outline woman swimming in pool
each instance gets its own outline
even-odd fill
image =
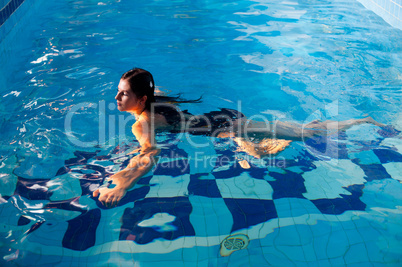
[[[144,175],[150,171],[156,162],[160,151],[156,146],[154,135],[156,131],[182,132],[194,134],[200,134],[223,138],[232,138],[238,145],[238,149],[258,158],[268,154],[273,154],[283,150],[292,140],[301,140],[317,135],[322,135],[336,131],[344,130],[354,125],[364,123],[371,123],[382,126],[370,117],[357,120],[351,120],[334,123],[330,121],[315,121],[304,126],[299,124],[284,122],[262,122],[249,120],[241,113],[231,109],[224,109],[202,115],[193,115],[185,111],[180,111],[176,106],[168,103],[198,103],[200,99],[187,101],[177,97],[155,96],[155,85],[151,73],[142,69],[135,68],[123,74],[120,80],[116,97],[118,110],[132,113],[137,120],[132,127],[132,131],[140,145],[140,153],[131,159],[126,168],[110,177],[116,187],[112,188],[102,187],[93,192],[93,197],[99,196],[99,200],[107,207],[114,207],[135,184]],[[259,142],[251,141],[251,139],[260,141]]]

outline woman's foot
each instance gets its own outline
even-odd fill
[[[387,125],[380,123],[376,121],[371,117],[370,116],[365,118],[357,120],[355,120],[361,123],[370,123],[379,127],[386,127]]]
[[[248,141],[242,138],[234,138],[234,140],[239,146],[236,151],[242,151],[248,153],[248,154],[257,158],[260,158],[267,155],[275,154],[285,149],[291,142],[290,140],[276,139],[271,139],[265,138],[258,143],[253,143],[255,142]]]

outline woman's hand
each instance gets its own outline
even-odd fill
[[[125,189],[115,186],[117,187],[111,188],[104,187],[98,189],[93,192],[93,196],[95,197],[99,196],[99,200],[105,207],[109,208],[116,207],[119,202],[125,195],[127,191]]]

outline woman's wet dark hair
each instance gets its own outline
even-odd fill
[[[155,86],[153,77],[151,73],[143,69],[139,68],[133,68],[122,75],[121,79],[128,81],[131,89],[138,98],[142,98],[146,94],[147,98],[145,105],[146,110],[151,110],[151,104],[156,102],[161,103],[200,103],[202,96],[198,99],[192,100],[181,99],[181,94],[174,96],[154,96]]]
[[[150,110],[151,103],[155,102],[154,91],[155,87],[153,77],[151,73],[145,70],[139,68],[135,68],[128,71],[122,75],[121,79],[126,80],[129,84],[131,89],[139,99],[145,95],[147,96],[147,100],[145,104],[145,109]]]

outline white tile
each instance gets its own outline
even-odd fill
[[[216,182],[221,194],[223,198],[231,198],[254,199],[261,199],[272,200],[273,189],[272,188],[267,181],[263,180],[257,179],[250,177],[248,173],[244,173],[240,176],[228,179],[217,179]]]
[[[349,140],[358,141],[374,141],[381,138],[377,131],[378,131],[379,127],[369,124],[361,124],[363,125],[358,125],[354,126],[347,130],[346,131],[346,136],[347,134]]]
[[[387,147],[394,148],[401,154],[402,154],[402,139],[394,138],[387,138],[383,140],[380,145],[383,146]]]
[[[402,182],[402,162],[391,162],[389,163],[383,164],[383,166],[386,170],[391,176],[394,179],[398,180]]]
[[[395,12],[395,3],[391,2],[390,3],[390,12],[391,16],[394,16]]]
[[[82,192],[80,181],[78,176],[74,175],[74,173],[66,173],[66,174],[55,177],[46,183],[46,187],[48,188],[48,191],[53,192],[49,199],[52,201],[61,201],[70,199],[81,196]]]
[[[320,161],[314,162],[317,168],[309,172],[307,172],[302,175],[305,180],[305,185],[307,192],[302,195],[310,200],[317,199],[328,199],[341,198],[340,194],[348,195],[352,194],[343,188],[356,184],[362,184],[366,182],[364,178],[365,174],[361,168],[349,160],[343,160]]]
[[[171,197],[184,196],[188,196],[188,187],[190,180],[190,174],[185,174],[180,176],[175,177],[162,175],[154,175],[150,181],[150,190],[146,197]]]
[[[192,211],[190,215],[190,221],[194,229],[195,233],[197,237],[211,237],[223,235],[230,235],[233,224],[233,217],[230,211],[222,198],[213,198],[198,196],[190,196],[189,199],[192,206]]]
[[[356,153],[350,153],[349,156],[350,159],[358,159],[359,163],[359,164],[363,164],[367,165],[372,164],[381,164],[381,162],[372,150],[367,150],[369,151],[363,151]]]

